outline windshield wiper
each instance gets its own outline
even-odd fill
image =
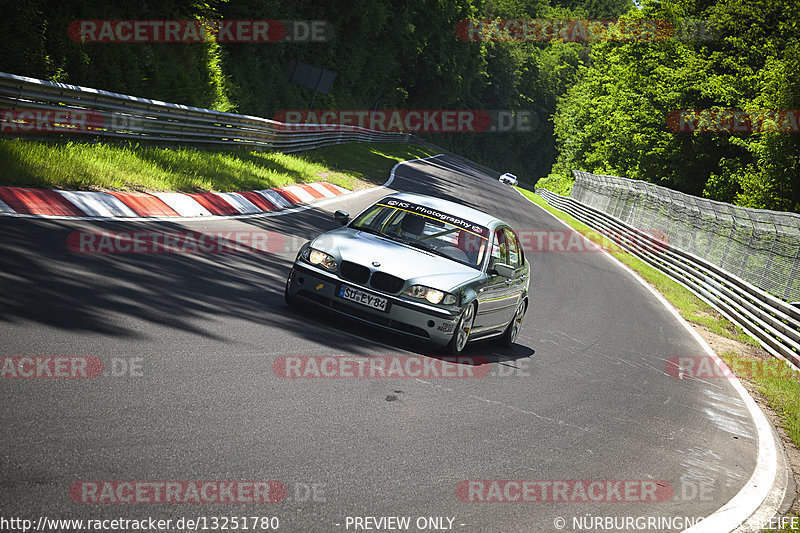
[[[354,225],[353,229],[364,232],[380,236],[386,236],[388,235],[380,231],[367,226],[359,227],[355,227]]]
[[[356,227],[355,229],[369,233],[386,238],[390,240],[407,244],[414,246],[420,244],[415,240],[401,235],[390,233],[385,233],[367,226],[362,227]]]
[[[411,239],[406,237],[398,236],[404,240],[400,241],[413,247],[433,254],[456,262],[461,264],[465,264],[468,266],[474,266],[454,258],[441,251],[436,248],[428,246],[417,240]]]
[[[423,244],[417,240],[413,238],[397,234],[382,234],[391,240],[405,244],[414,248],[429,252],[433,252],[435,251]]]
[[[428,240],[435,238],[437,238],[451,234],[457,231],[459,231],[459,228],[453,228],[441,232],[429,235],[422,236],[420,239],[421,241]]]
[[[381,233],[377,232],[375,233],[390,240],[404,244],[417,249],[431,253],[436,253],[436,251],[422,243],[416,239],[399,234],[387,233]]]

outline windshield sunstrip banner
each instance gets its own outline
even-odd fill
[[[460,217],[454,216],[425,206],[394,198],[388,198],[380,204],[385,206],[403,210],[449,224],[488,240],[490,233],[489,229]]]

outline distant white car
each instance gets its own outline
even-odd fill
[[[512,174],[508,173],[504,173],[499,177],[499,181],[502,183],[509,184],[515,186],[518,184],[518,180],[516,176]]]

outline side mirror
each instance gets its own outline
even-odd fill
[[[513,277],[515,271],[514,267],[506,264],[498,263],[493,266],[493,272],[505,278],[509,279]]]
[[[346,225],[350,220],[350,214],[341,210],[337,210],[334,214],[334,218],[342,225]]]

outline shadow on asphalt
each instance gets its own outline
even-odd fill
[[[361,323],[360,321],[325,311],[310,304],[298,304],[297,307],[286,307],[285,313],[293,314],[302,319],[306,325],[311,319],[312,329],[339,331],[355,339],[366,341],[357,344],[362,347],[370,343],[374,343],[428,357],[449,360],[454,357],[443,350],[429,345],[422,341]],[[521,344],[516,344],[511,347],[501,346],[495,337],[494,339],[477,340],[468,344],[459,357],[466,358],[458,364],[471,364],[470,357],[476,364],[493,363],[506,363],[533,356],[535,350]],[[339,338],[328,344],[317,333],[316,340],[333,348],[340,348]]]
[[[271,323],[278,326],[298,329],[297,317],[274,311],[283,301],[283,286],[296,250],[277,253],[75,253],[68,248],[67,239],[73,231],[157,231],[161,232],[220,231],[225,230],[225,223],[217,220],[211,230],[197,224],[188,226],[175,222],[82,222],[7,218],[0,221],[0,321],[32,321],[63,330],[94,332],[118,336],[136,337],[147,333],[127,327],[129,317],[213,337],[211,333],[203,330],[201,317],[205,315],[228,315],[260,324]],[[312,209],[290,216],[271,219],[270,230],[286,235],[310,237],[337,225],[325,214]],[[231,229],[246,230],[240,223],[231,221]]]
[[[116,337],[143,338],[148,336],[147,326],[132,324],[132,319],[168,327],[213,339],[220,339],[219,334],[203,327],[210,317],[230,317],[251,322],[254,327],[271,326],[320,343],[320,328],[325,324],[343,334],[329,333],[331,346],[357,353],[370,350],[363,341],[382,343],[426,355],[437,355],[429,346],[410,344],[407,339],[380,330],[352,324],[341,318],[314,318],[321,322],[310,329],[308,316],[289,311],[283,300],[284,284],[296,251],[303,242],[340,225],[324,210],[310,209],[286,216],[225,220],[194,221],[187,225],[179,221],[100,221],[96,222],[2,217],[0,224],[0,322],[33,322],[68,331],[99,333]],[[116,253],[75,253],[67,245],[68,236],[75,231],[149,231],[168,232],[241,230],[249,226],[255,231],[275,231],[286,238],[281,253]],[[492,202],[505,203],[504,195],[517,195],[510,188],[487,182],[487,177],[459,163],[434,159],[399,171],[392,188],[433,195],[479,207],[451,193],[464,187],[481,191],[482,186],[499,194]],[[466,353],[494,358],[516,359],[531,356],[534,350],[519,345],[509,350],[487,341],[468,346]],[[451,178],[458,175],[459,184],[455,187]]]

